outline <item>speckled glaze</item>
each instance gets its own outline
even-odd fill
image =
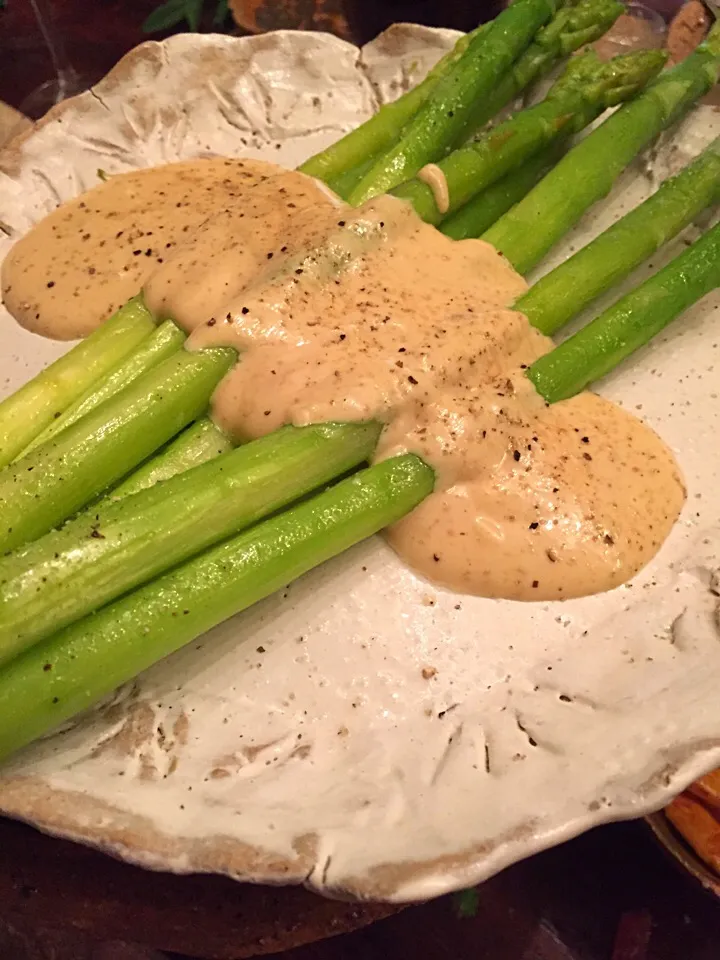
[[[251,882],[304,883],[328,896],[407,900],[429,897],[482,880],[510,863],[608,819],[645,815],[720,762],[720,633],[718,609],[720,554],[720,420],[718,298],[708,298],[652,345],[600,385],[603,393],[643,416],[675,451],[690,491],[682,517],[654,562],[627,586],[593,598],[535,605],[464,597],[431,586],[404,567],[380,538],[368,541],[159,664],[79,724],[23,752],[0,772],[0,810],[59,835],[83,841],[157,870],[217,872]],[[398,26],[362,51],[325,35],[287,32],[247,39],[181,36],[134,50],[93,92],[67,103],[0,157],[0,258],[27,228],[59,202],[96,183],[98,167],[111,172],[210,153],[261,157],[292,166],[328,143],[429,68],[454,39],[448,32]],[[649,194],[654,184],[720,132],[719,115],[704,107],[624,176],[611,198],[586,217],[544,270]],[[3,314],[0,390],[9,392],[65,348],[22,331]],[[666,260],[680,249],[682,239],[663,255]],[[626,286],[648,273],[644,266]]]

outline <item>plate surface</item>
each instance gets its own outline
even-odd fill
[[[479,881],[510,863],[606,820],[639,816],[660,807],[694,779],[720,763],[720,636],[718,600],[720,557],[720,301],[711,297],[601,385],[602,391],[645,418],[676,451],[690,491],[683,515],[657,558],[633,583],[597,598],[533,605],[463,597],[437,588],[408,572],[379,538],[364,543],[158,665],[76,726],[35,745],[4,766],[0,775],[0,811],[56,834],[88,843],[150,868],[175,872],[212,871],[247,881],[305,884],[329,896],[405,900],[429,897]],[[109,173],[210,153],[264,157],[291,167],[327,144],[427,70],[455,38],[452,32],[400,26],[361,51],[329,35],[281,33],[245,39],[181,36],[135,49],[95,90],[66,103],[0,157],[0,258],[22,232],[61,201],[97,183],[99,168]],[[720,117],[705,107],[657,146],[651,169],[644,160],[625,175],[610,199],[593,210],[552,259],[556,262],[652,191],[655,182],[720,132]],[[0,391],[9,392],[66,348],[24,333],[3,313]]]

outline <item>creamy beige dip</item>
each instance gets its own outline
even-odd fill
[[[525,376],[524,369],[553,345],[510,306],[526,288],[525,282],[491,246],[478,240],[452,241],[420,221],[407,203],[379,196],[356,210],[331,199],[312,179],[270,165],[235,161],[238,194],[190,232],[182,208],[162,203],[152,212],[155,192],[176,196],[186,182],[185,164],[147,173],[143,228],[162,218],[168,253],[144,275],[146,304],[159,318],[170,316],[189,332],[188,349],[232,344],[241,357],[213,397],[213,419],[236,438],[257,438],[285,423],[378,419],[386,425],[376,455],[379,460],[408,450],[419,454],[437,471],[436,491],[388,533],[389,542],[411,566],[434,580],[464,592],[523,600],[558,599],[599,592],[626,581],[652,558],[677,518],[685,492],[673,455],[656,434],[622,409],[590,393],[548,407]],[[91,195],[73,204],[75,229],[97,235],[104,219]],[[16,275],[25,276],[22,249],[3,273],[10,287],[17,289]],[[220,179],[224,161],[197,161],[192,174],[202,180],[199,164],[204,163],[211,184]],[[42,233],[52,232],[52,216],[30,234],[25,250],[42,250]],[[124,210],[122,187],[114,201],[109,183],[103,187],[108,211]],[[136,174],[133,197],[143,193],[143,173]],[[42,305],[45,322],[52,326],[52,301]],[[125,229],[140,229],[128,211]],[[70,250],[68,271],[78,270]]]
[[[54,339],[69,340],[84,336],[135,294],[171,251],[211,216],[227,209],[236,209],[249,188],[280,169],[268,164],[251,160],[207,159],[182,162],[113,176],[90,191],[62,205],[14,245],[2,266],[2,298],[7,308],[24,328]]]

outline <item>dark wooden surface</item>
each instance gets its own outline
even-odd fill
[[[44,837],[27,827],[0,821],[0,956],[5,960],[158,960],[177,950],[206,958],[243,957],[254,951],[283,960],[367,960],[387,957],[426,960],[717,960],[720,956],[720,907],[674,869],[642,823],[608,826],[511,868],[478,888],[476,909],[471,916],[462,916],[457,896],[409,908],[356,932],[281,952],[278,946],[359,926],[386,912],[384,907],[330,903],[299,889],[253,888],[215,877],[171,877],[140,870],[75,845]]]
[[[46,838],[24,826],[0,820],[0,960],[152,960],[182,954],[210,958],[232,958],[260,952],[288,960],[361,960],[390,957],[424,960],[714,960],[720,960],[720,906],[696,888],[670,864],[640,823],[607,827],[512,868],[479,888],[475,915],[460,918],[456,898],[449,897],[381,919],[387,908],[328,903],[302,890],[255,889],[212,877],[174,878],[142,871],[71,844]],[[143,39],[139,25],[157,0],[53,0],[73,65],[91,81],[101,77],[124,52]],[[17,106],[52,71],[27,0],[9,0],[0,15],[0,98]],[[282,946],[361,927],[365,929],[281,953]],[[453,1],[445,5],[448,17],[466,13],[468,6]],[[437,16],[424,1],[427,19]]]

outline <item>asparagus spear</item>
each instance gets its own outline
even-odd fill
[[[61,522],[145,459],[206,409],[212,392],[236,359],[235,350],[222,348],[192,353],[180,350],[58,436],[0,472],[0,550],[9,550],[43,534]]]
[[[551,403],[574,395],[610,371],[632,353],[646,343],[692,304],[720,285],[720,224],[717,224],[665,267],[555,349],[532,364],[528,371],[528,375],[542,396]]]
[[[173,440],[168,445],[112,489],[109,499],[116,500],[148,488],[161,481],[175,476],[225,453],[232,449],[234,445],[224,432],[207,417],[203,417],[187,428]]]
[[[15,393],[0,403],[0,468],[9,463],[72,402],[142,342],[154,329],[153,321],[140,299],[136,298],[122,308],[101,327]]]
[[[366,175],[350,196],[350,202],[356,206],[371,197],[385,192],[412,176],[425,164],[461,141],[472,116],[475,103],[487,97],[511,65],[527,47],[538,29],[554,14],[553,0],[516,0],[499,14],[469,45],[465,54],[435,86],[432,97],[423,104],[407,126],[398,141]]]
[[[598,296],[618,283],[660,247],[686,227],[706,207],[720,199],[720,136],[694,161],[675,176],[666,180],[652,196],[551,272],[534,284],[526,294],[517,301],[516,308],[525,314],[531,323],[544,333],[551,335],[578,314]]]
[[[319,424],[301,428],[286,427],[133,496],[101,504],[57,530],[0,559],[0,662],[119,596],[245,528],[370,459],[380,432],[379,423]]]
[[[467,129],[472,135],[510,103],[524,90],[550,70],[560,58],[601,37],[612,25],[625,8],[614,0],[580,0],[578,4],[566,6],[558,11],[550,22],[538,32],[534,40],[493,89],[486,98],[476,100]]]
[[[461,37],[452,49],[439,60],[423,81],[393,102],[381,106],[373,116],[326,149],[310,158],[298,167],[299,171],[315,177],[330,184],[333,179],[379,155],[393,145],[405,126],[434,93],[438,83],[463,56],[471,43],[485,28],[484,23],[474,31]]]
[[[486,98],[477,100],[465,128],[473,134],[537,79],[549,71],[560,58],[601,37],[623,11],[623,5],[615,0],[581,0],[560,9],[549,23],[539,31],[531,44]],[[389,148],[402,132],[402,128],[414,114],[415,110],[402,117],[402,123],[388,129],[389,137],[381,144],[374,139],[369,129],[372,120],[343,139],[353,138],[358,148],[354,155],[343,154],[342,159],[326,176],[324,164],[328,161],[313,158],[298,169],[325,180],[338,195],[346,199],[374,165],[380,161],[383,151]],[[432,160],[440,159],[447,151],[442,148]],[[381,116],[388,107],[382,107],[377,116]],[[324,153],[333,153],[334,147]]]
[[[390,191],[394,196],[409,200],[424,221],[437,225],[446,214],[458,210],[474,196],[560,137],[565,138],[588,124],[608,107],[634,94],[659,72],[667,56],[663,51],[650,51],[618,57],[604,63],[592,50],[570,61],[565,72],[540,104],[520,112],[469,144],[455,151],[437,165],[445,177],[448,190],[449,205],[447,210],[439,208],[434,192],[429,185],[416,177]]]
[[[185,340],[185,334],[171,321],[166,321],[156,329],[126,358],[93,385],[46,428],[22,453],[27,453],[44,443],[80,419],[143,374],[157,365],[181,347]]]
[[[547,147],[533,156],[517,169],[512,171],[481,192],[453,214],[442,220],[439,228],[442,233],[456,240],[478,237],[494,223],[516,203],[524,197],[555,164],[568,149],[567,138],[560,137]]]
[[[591,205],[606,195],[622,171],[661,131],[684,115],[693,103],[707,92],[717,81],[720,74],[720,23],[714,25],[706,41],[684,61],[661,75],[642,93],[615,113],[572,149],[534,189],[484,234],[484,238],[504,254],[520,273],[527,274],[576,222]]]
[[[0,757],[4,757],[95,703],[112,690],[213,627],[406,514],[433,489],[434,472],[414,455],[405,455],[382,462],[343,481],[311,499],[264,522],[188,562],[29,649],[0,670]]]

